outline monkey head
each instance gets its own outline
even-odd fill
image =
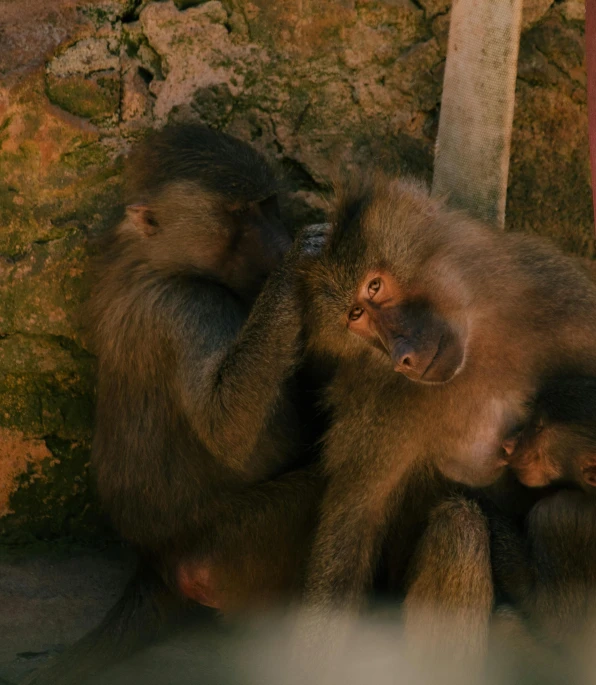
[[[393,369],[414,382],[429,384],[446,383],[462,370],[466,362],[470,315],[474,310],[466,283],[466,274],[470,267],[467,256],[479,263],[473,252],[482,240],[485,229],[459,215],[455,219],[429,198],[425,189],[416,184],[376,176],[371,182],[355,187],[341,188],[338,192],[330,236],[318,262],[305,275],[310,291],[307,324],[311,330],[312,344],[337,356],[355,356],[366,353],[382,356]]]
[[[527,487],[544,487],[559,481],[571,483],[588,492],[596,493],[596,426],[591,428],[576,424],[550,423],[539,417],[534,417],[520,432],[504,441],[503,445],[507,461],[520,482]]]
[[[520,429],[503,442],[505,458],[521,483],[529,487],[543,487],[558,481],[572,483],[588,492],[596,492],[596,378],[567,372],[555,375],[544,380],[534,399],[528,406],[529,418]]]
[[[193,273],[221,283],[241,295],[256,295],[268,274],[279,265],[285,252],[291,244],[291,239],[280,219],[276,196],[258,200],[239,200],[232,202],[213,192],[207,192],[198,182],[178,181],[166,185],[148,202],[129,205],[126,211],[127,217],[122,229],[130,231],[141,244],[142,252],[152,266],[158,270]]]
[[[126,169],[128,206],[125,219],[120,228],[154,269],[170,272],[189,272],[221,283],[244,298],[253,298],[257,294],[265,277],[276,267],[291,244],[291,238],[280,218],[278,200],[280,185],[275,175],[263,157],[247,143],[221,132],[217,132],[196,124],[171,125],[151,135],[131,153]]]
[[[387,271],[378,269],[368,272],[356,291],[353,305],[347,314],[347,326],[349,331],[357,335],[390,357],[395,370],[413,381],[428,383],[439,383],[449,381],[462,366],[464,357],[463,342],[451,325],[436,312],[429,301],[422,298],[409,298],[402,292],[396,279]]]

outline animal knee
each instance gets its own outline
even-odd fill
[[[454,546],[454,551],[458,554],[482,551],[488,550],[489,538],[488,523],[478,504],[462,497],[455,497],[447,500],[438,505],[432,510],[429,521],[428,532],[431,538],[447,541]]]

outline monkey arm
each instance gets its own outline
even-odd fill
[[[371,583],[379,556],[381,544],[386,530],[395,482],[394,474],[383,459],[378,459],[374,446],[365,452],[369,461],[360,455],[366,443],[344,450],[350,442],[357,442],[359,436],[349,435],[343,423],[338,421],[331,430],[336,436],[326,453],[327,465],[333,464],[333,458],[348,454],[350,459],[335,463],[321,507],[321,515],[309,564],[305,594],[306,605],[298,625],[299,641],[303,647],[312,646],[316,652],[331,651],[344,640],[343,630],[348,628],[346,612],[359,610]],[[330,632],[331,621],[334,627]]]
[[[276,429],[267,425],[280,399],[283,384],[292,371],[299,357],[299,334],[301,330],[301,315],[297,292],[296,280],[285,268],[271,275],[257,299],[245,324],[235,301],[225,297],[217,286],[207,284],[188,306],[193,314],[176,314],[179,324],[173,333],[181,401],[188,420],[200,439],[214,456],[235,469],[244,469],[264,431]],[[191,321],[192,325],[184,324],[183,320]]]
[[[307,570],[304,598],[305,604],[298,618],[297,627],[297,644],[300,651],[304,650],[316,658],[332,654],[343,642],[348,626],[346,610],[358,610],[364,598],[366,589],[371,584],[384,528],[370,514],[371,507],[363,502],[362,490],[345,481],[333,478],[322,502],[321,517]]]

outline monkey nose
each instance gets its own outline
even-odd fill
[[[414,370],[416,367],[418,359],[416,351],[411,343],[405,340],[402,340],[397,342],[393,349],[392,356],[392,360],[394,364],[394,370],[398,372],[406,370]]]

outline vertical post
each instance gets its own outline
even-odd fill
[[[449,205],[459,208],[464,208],[479,218],[502,228],[504,223],[511,134],[512,129],[522,9],[522,0],[453,0],[436,152],[432,195],[447,196]]]
[[[592,185],[592,193],[596,235],[596,0],[586,0],[586,29],[585,27],[588,104],[589,139]]]

